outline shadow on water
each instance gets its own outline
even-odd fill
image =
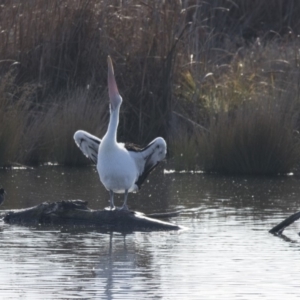
[[[296,296],[300,269],[299,246],[299,224],[295,223],[285,230],[285,243],[268,233],[269,229],[294,212],[299,211],[300,179],[292,176],[267,178],[241,177],[225,177],[213,175],[180,173],[164,174],[161,169],[154,172],[138,194],[129,194],[128,202],[131,209],[148,213],[182,210],[182,214],[171,221],[190,229],[182,232],[135,232],[125,235],[92,230],[65,228],[29,228],[7,225],[0,221],[0,296],[4,299],[40,299],[41,294],[46,299],[90,298],[113,299],[200,299],[230,299],[234,298],[247,299],[253,295],[267,299],[281,299],[287,295],[291,298]],[[108,205],[108,194],[100,183],[95,169],[91,167],[81,168],[42,167],[37,169],[19,170],[0,170],[0,183],[8,191],[7,200],[0,209],[16,209],[33,206],[45,201],[49,202],[72,199],[88,200],[90,208],[101,209]],[[117,205],[122,205],[123,197],[116,199]],[[286,266],[293,266],[287,273]]]

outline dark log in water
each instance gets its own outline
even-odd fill
[[[122,210],[118,209],[112,210],[93,210],[87,207],[87,201],[77,200],[67,200],[50,203],[45,202],[34,207],[20,210],[7,212],[4,216],[4,221],[9,224],[15,224],[29,226],[45,225],[72,226],[83,226],[88,227],[90,226],[100,228],[105,230],[126,232],[139,231],[177,230],[181,229],[180,227],[174,224],[148,217],[144,214],[139,212]],[[169,214],[162,214],[163,218]],[[170,213],[169,216],[174,216],[174,213]],[[160,217],[158,213],[156,217]]]
[[[296,221],[300,218],[300,212],[298,212],[290,216],[281,222],[277,225],[272,228],[269,232],[276,235],[281,235],[285,228],[287,227]]]

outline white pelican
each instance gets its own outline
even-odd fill
[[[117,143],[117,131],[119,120],[119,112],[122,102],[122,98],[119,93],[115,79],[112,62],[110,56],[108,56],[108,85],[110,104],[110,118],[107,131],[102,140],[97,137],[92,135],[87,132],[80,130],[75,133],[74,138],[77,145],[80,148],[84,155],[91,159],[97,166],[97,170],[100,176],[100,180],[104,186],[110,193],[110,206],[111,210],[115,208],[114,203],[114,193],[124,193],[124,203],[121,209],[128,210],[127,203],[128,192],[134,192],[139,190],[146,177],[166,156],[166,143],[164,139],[160,137],[156,138],[144,148],[140,148],[129,144]]]

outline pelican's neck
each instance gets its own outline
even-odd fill
[[[103,142],[106,144],[116,144],[117,142],[117,131],[119,120],[119,114],[120,106],[117,106],[113,111],[111,108],[110,113],[110,118],[109,122],[108,129],[102,141],[103,144]]]

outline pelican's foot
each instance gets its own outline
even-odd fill
[[[117,209],[116,208],[115,206],[111,207],[106,207],[105,210],[113,211]]]
[[[129,209],[127,205],[123,205],[120,209],[120,210],[124,210],[129,211]]]

